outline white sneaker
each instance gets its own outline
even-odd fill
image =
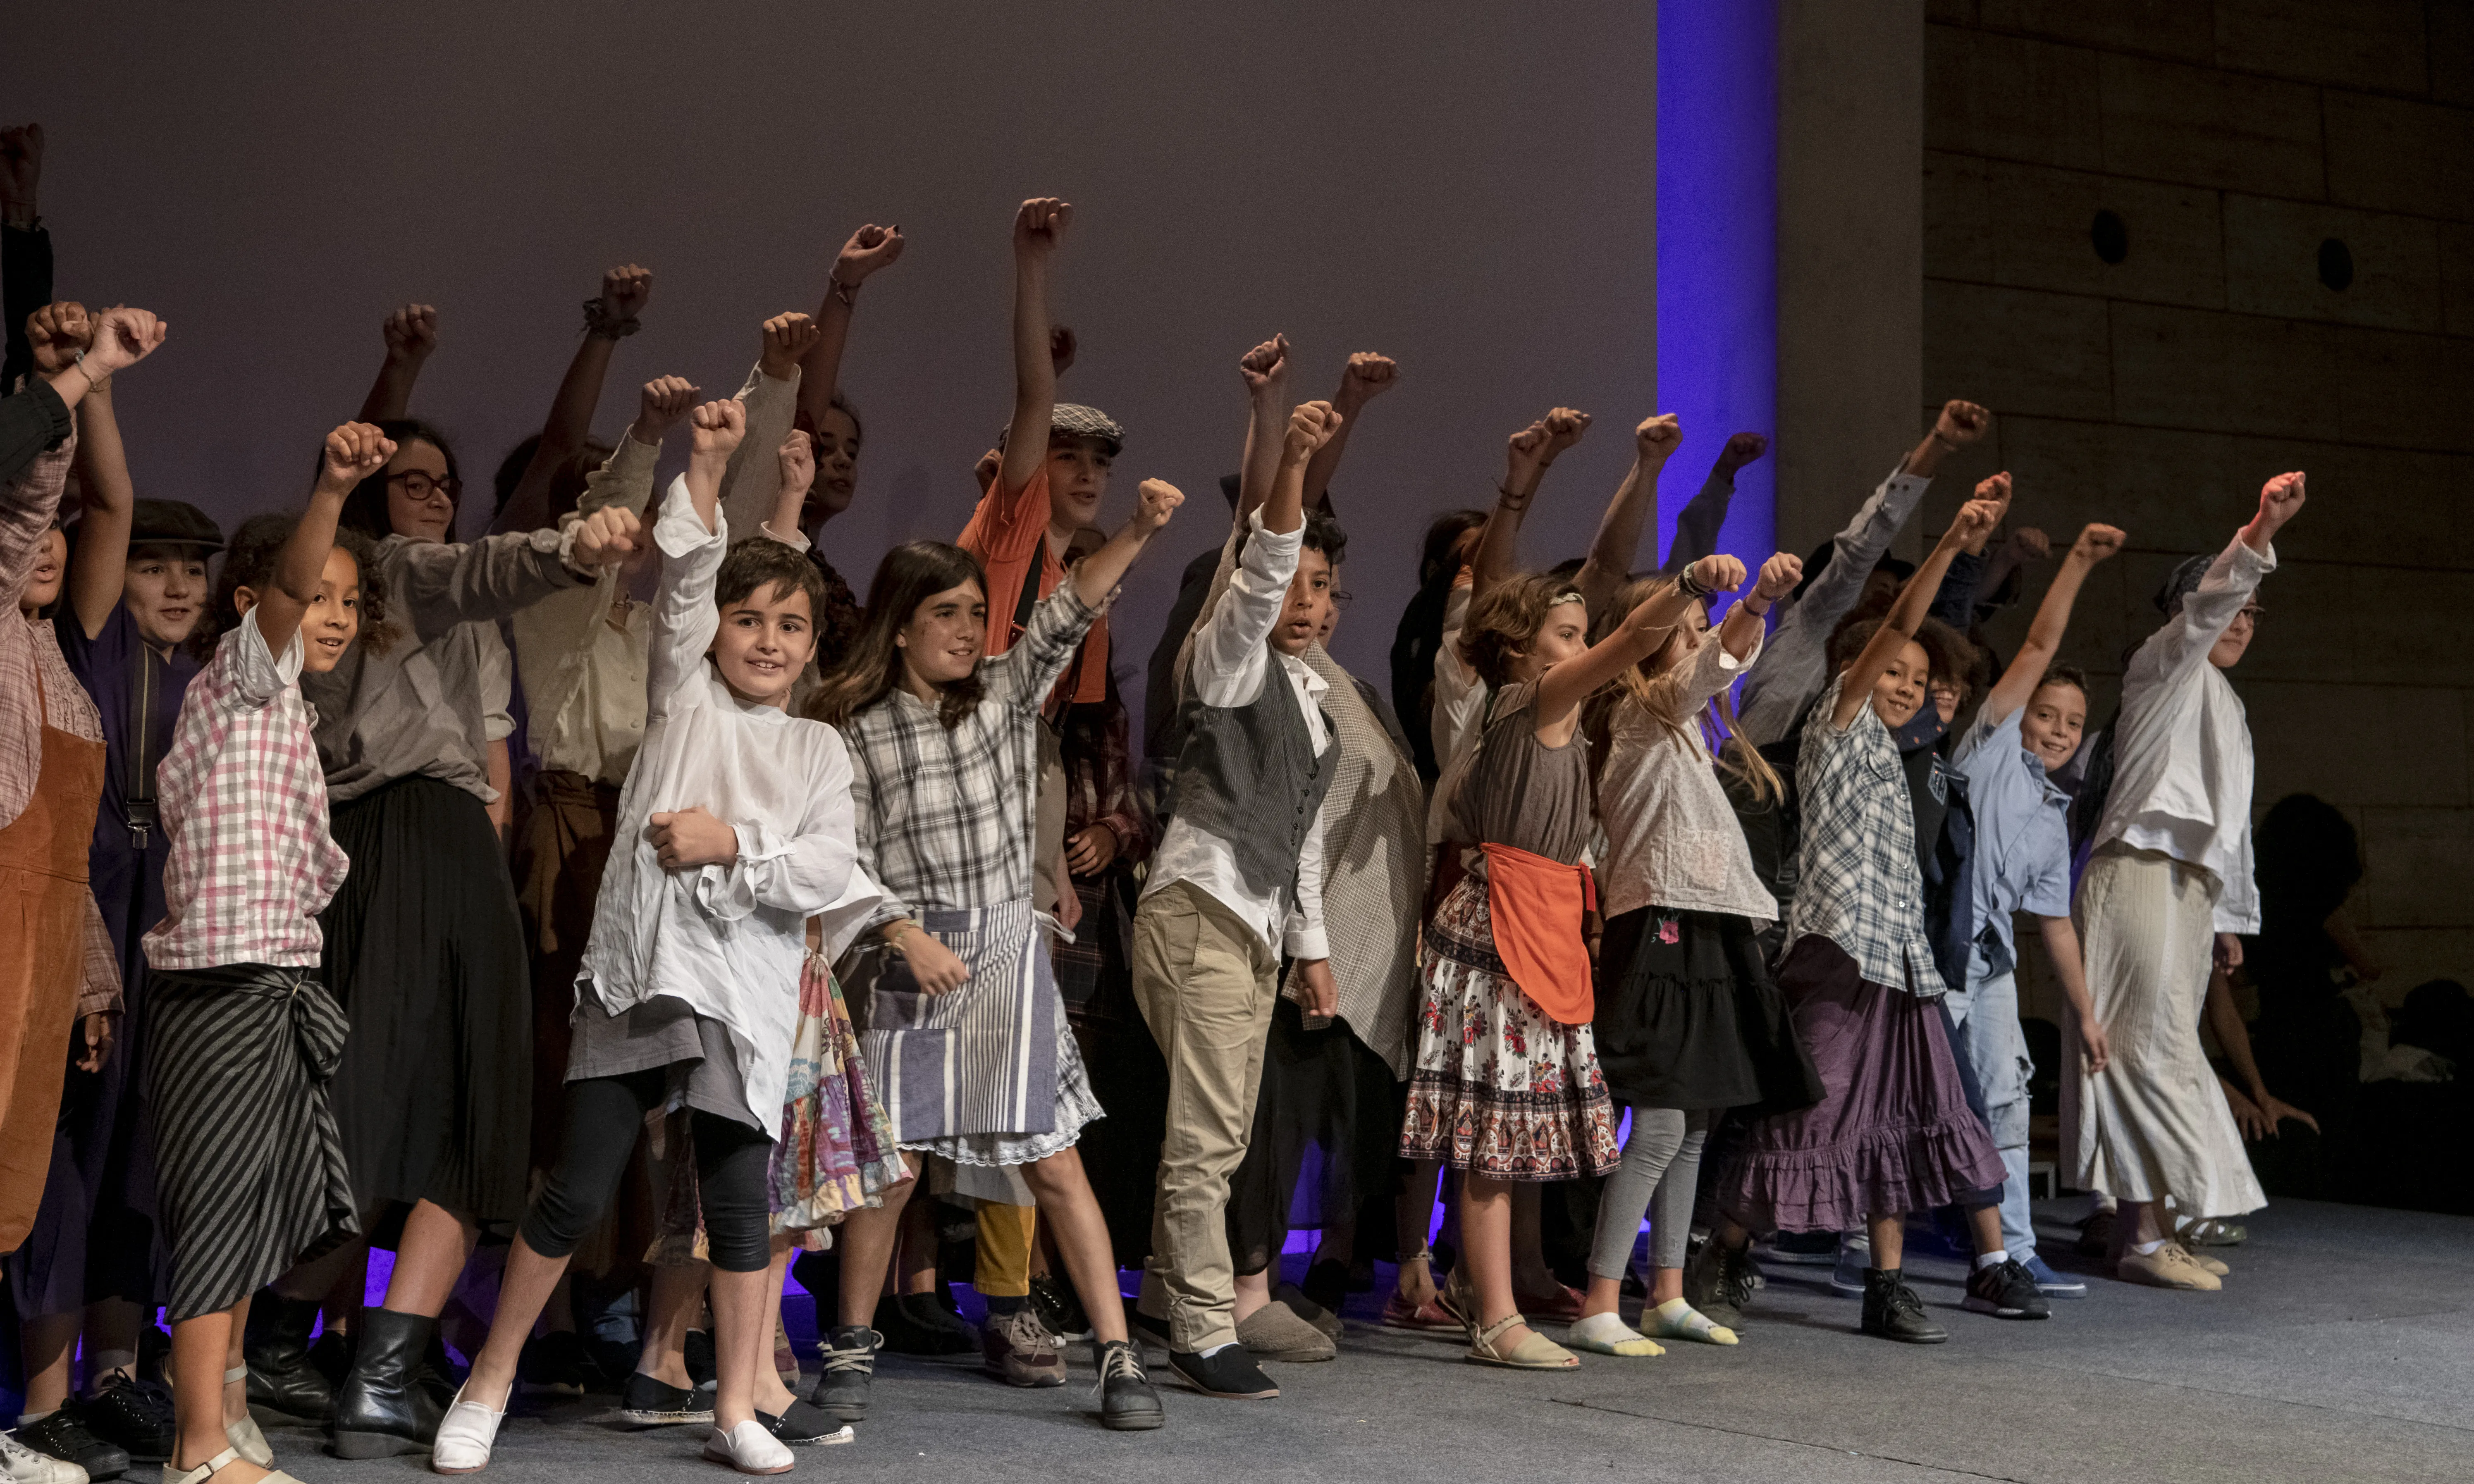
[[[0,1475],[14,1484],[87,1484],[88,1475],[82,1466],[36,1452],[18,1443],[12,1434],[0,1432]]]
[[[759,1422],[751,1419],[725,1432],[716,1426],[703,1449],[703,1457],[748,1474],[774,1474],[788,1472],[794,1465],[794,1454]]]
[[[466,1474],[482,1471],[490,1462],[497,1433],[505,1417],[504,1409],[492,1410],[476,1402],[464,1400],[460,1387],[455,1399],[440,1423],[431,1449],[431,1468],[441,1474]]]

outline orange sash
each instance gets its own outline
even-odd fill
[[[1489,911],[1495,949],[1516,985],[1556,1023],[1586,1026],[1594,1018],[1593,969],[1583,935],[1585,913],[1595,909],[1594,882],[1586,864],[1567,864],[1498,842],[1481,845],[1486,858]]]

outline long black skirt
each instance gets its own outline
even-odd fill
[[[1225,1217],[1234,1271],[1255,1273],[1277,1261],[1291,1229],[1315,1229],[1354,1220],[1369,1198],[1395,1189],[1400,1121],[1398,1086],[1388,1064],[1339,1020],[1319,1031],[1306,1029],[1297,1004],[1283,998],[1274,1005],[1249,1148],[1230,1184]],[[1386,1242],[1389,1232],[1372,1232],[1370,1239]]]
[[[482,802],[470,793],[425,777],[411,776],[332,810],[332,835],[352,862],[346,882],[324,914],[325,978],[352,1023],[336,1083],[336,1111],[355,1194],[364,1209],[423,1200],[480,1221],[513,1220],[525,1208],[531,1109],[531,998],[520,915],[504,854]]]
[[[1651,906],[1608,920],[1601,944],[1593,1028],[1600,1066],[1612,1100],[1622,1105],[1691,1110],[1753,1107],[1767,1114],[1809,1107],[1823,1098],[1823,1083],[1791,1024],[1788,1009],[1764,961],[1752,921],[1741,916]]]
[[[158,1200],[172,1256],[168,1311],[174,1323],[229,1309],[300,1261],[317,1256],[359,1230],[329,1091],[348,1038],[344,1015],[308,969],[244,964],[191,972],[158,971],[150,980],[150,1050],[145,1076],[157,1156]]]

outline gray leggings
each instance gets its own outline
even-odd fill
[[[1702,1149],[1712,1120],[1712,1111],[1635,1107],[1621,1162],[1603,1189],[1589,1269],[1595,1277],[1619,1280],[1624,1275],[1644,1215],[1650,1213],[1655,1194],[1652,1238],[1652,1266],[1680,1269],[1685,1266]]]

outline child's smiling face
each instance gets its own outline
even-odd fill
[[[724,610],[710,652],[725,684],[740,700],[761,705],[782,706],[815,648],[813,617],[807,592],[799,586],[766,582]]]

